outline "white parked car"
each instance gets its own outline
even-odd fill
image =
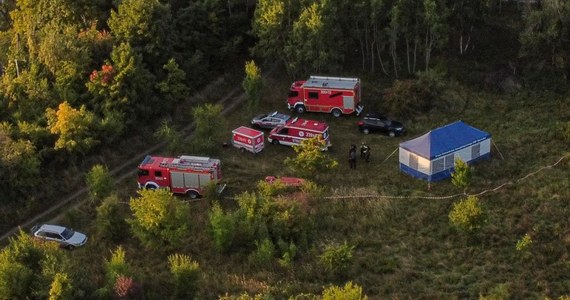
[[[46,224],[40,224],[42,225],[37,225],[32,228],[32,234],[37,238],[49,241],[54,241],[58,243],[63,247],[70,249],[77,247],[82,246],[87,242],[87,236],[84,234],[63,226]]]

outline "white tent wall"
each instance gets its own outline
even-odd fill
[[[431,162],[427,159],[410,152],[403,148],[399,148],[399,162],[413,169],[425,174],[431,174]]]
[[[470,146],[437,158],[430,161],[407,150],[399,147],[399,162],[412,169],[427,175],[432,175],[450,169],[454,167],[455,159],[459,158],[465,162],[469,162],[487,154],[490,152],[491,139],[487,139]]]

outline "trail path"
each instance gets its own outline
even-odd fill
[[[4,233],[0,237],[0,243],[5,243],[7,239],[16,233],[22,228],[28,228],[42,220],[48,222],[59,218],[63,213],[71,208],[77,208],[84,204],[88,192],[88,188],[84,186],[51,206],[50,208],[32,217],[15,227]],[[137,170],[136,167],[146,155],[157,151],[165,146],[167,142],[161,142],[132,156],[122,164],[109,171],[115,180],[116,185],[129,178],[134,178]],[[222,104],[224,108],[221,115],[226,115],[236,109],[238,105],[242,103],[245,99],[245,95],[241,89],[240,84],[225,95],[217,104]],[[186,138],[191,138],[195,124],[191,123],[182,130],[187,133]],[[52,215],[56,215],[49,220],[45,220],[46,217]]]

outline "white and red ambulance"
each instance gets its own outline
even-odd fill
[[[261,152],[264,147],[264,132],[260,131],[250,128],[242,126],[232,131],[232,142],[233,146],[243,151],[247,151],[251,152],[255,154]]]
[[[319,136],[325,141],[325,147],[321,150],[325,151],[332,146],[329,135],[329,126],[324,122],[312,120],[295,118],[288,121],[285,125],[276,127],[269,133],[268,140],[271,143],[276,145],[281,144],[290,146],[295,145],[299,145],[303,140]]]

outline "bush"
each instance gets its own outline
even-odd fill
[[[444,87],[443,83],[442,76],[434,71],[418,72],[418,79],[414,80],[396,80],[391,88],[384,90],[384,102],[389,113],[400,118],[411,118],[429,111],[435,98],[440,94]]]
[[[473,232],[479,228],[482,224],[484,220],[484,213],[478,198],[474,196],[469,196],[468,198],[455,203],[449,215],[449,219],[452,225],[457,228],[463,231],[469,232]]]
[[[86,181],[90,196],[93,201],[101,200],[110,195],[114,188],[113,178],[110,175],[108,170],[106,166],[101,165],[97,165],[93,166],[87,175]]]
[[[285,268],[289,268],[291,265],[297,253],[297,247],[294,242],[290,242],[288,243],[280,239],[278,242],[278,244],[282,257],[282,258],[278,260],[278,261],[281,266]]]
[[[155,248],[172,247],[177,246],[181,239],[185,236],[189,229],[189,206],[185,203],[173,196],[171,192],[165,189],[159,189],[155,190],[138,190],[139,197],[130,199],[129,205],[133,213],[133,218],[127,220],[131,227],[133,233],[141,242],[145,246],[149,248]]]
[[[341,245],[328,245],[320,256],[319,258],[320,262],[326,270],[335,274],[341,274],[347,271],[350,267],[352,263],[353,257],[352,252],[355,247],[356,246],[348,245],[346,241]]]
[[[235,227],[233,215],[230,213],[225,213],[219,204],[214,204],[210,212],[209,217],[210,232],[213,239],[215,247],[220,251],[224,251],[228,249],[232,242]]]
[[[363,294],[362,287],[361,287],[351,282],[347,282],[344,287],[332,286],[324,290],[322,294],[322,300],[336,300],[340,299],[345,300],[366,300],[369,298]]]
[[[121,204],[117,195],[111,195],[103,200],[102,204],[96,209],[96,216],[95,223],[97,236],[101,241],[109,240],[113,242],[119,242],[125,238],[127,231],[127,225],[124,219]]]
[[[293,148],[296,153],[296,157],[292,158],[289,157],[284,160],[285,165],[291,167],[294,171],[303,176],[313,176],[324,170],[330,170],[334,169],[338,166],[338,162],[332,158],[326,153],[321,150],[326,146],[326,143],[319,134],[315,137],[304,140],[298,145],[294,145]]]
[[[516,250],[521,252],[528,251],[531,246],[533,242],[531,237],[527,232],[521,239],[517,241],[516,246]]]
[[[116,283],[118,278],[122,275],[129,275],[129,267],[126,261],[125,256],[125,252],[121,245],[115,249],[117,250],[112,252],[111,259],[105,262],[105,266],[107,282],[110,287],[114,287]]]
[[[257,240],[255,244],[257,248],[254,252],[250,254],[249,259],[251,264],[257,266],[257,267],[270,266],[274,258],[275,254],[275,247],[273,243],[268,239],[264,239],[260,244]]]
[[[175,288],[174,297],[181,299],[192,299],[197,291],[199,276],[199,264],[191,259],[189,256],[180,254],[173,254],[168,257],[169,268],[174,280],[174,284]]]
[[[470,166],[462,160],[459,158],[455,159],[454,171],[452,174],[452,181],[453,185],[460,188],[465,189],[470,185],[470,183],[472,175],[472,170]]]

